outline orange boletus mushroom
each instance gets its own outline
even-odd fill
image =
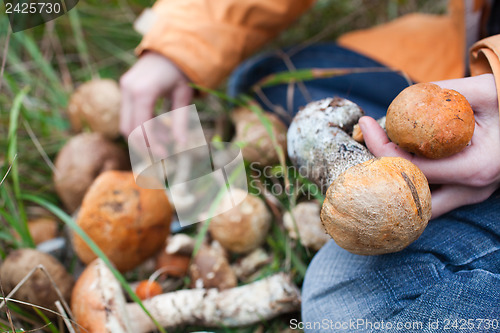
[[[431,216],[431,195],[427,180],[423,173],[412,163],[405,159],[397,157],[383,157],[370,160],[352,167],[339,176],[328,189],[321,213],[321,219],[327,232],[339,246],[355,254],[368,255],[376,255],[400,251],[418,238],[424,230]]]
[[[469,103],[465,97],[456,91],[449,89],[442,88],[432,83],[420,83],[411,86],[402,91],[393,101],[388,109],[386,117],[386,130],[389,138],[400,147],[409,152],[432,159],[444,158],[462,151],[470,142],[474,132],[475,124],[474,113]]]
[[[127,271],[134,268],[145,260],[158,252],[162,247],[170,231],[172,209],[164,191],[140,188],[135,182],[132,172],[116,171],[108,171],[101,174],[94,182],[85,195],[77,220],[78,225],[91,237],[120,271]],[[74,240],[75,251],[80,259],[87,264],[97,257],[81,238],[75,235]]]

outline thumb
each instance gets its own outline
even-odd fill
[[[394,143],[390,141],[386,133],[382,127],[373,118],[366,116],[359,119],[359,125],[361,130],[367,147],[370,151],[373,154],[377,157],[401,157],[407,159],[411,161],[413,158],[413,156],[407,152],[403,150]]]

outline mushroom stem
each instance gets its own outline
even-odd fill
[[[180,290],[159,295],[143,302],[145,306],[154,318],[164,327],[172,327],[192,324],[208,326],[224,326],[231,327],[247,325],[269,319],[281,314],[298,310],[300,305],[300,292],[285,273],[280,273],[250,284],[221,291],[214,289],[202,289]],[[148,332],[155,329],[154,323],[142,310],[137,303],[125,304],[123,295],[107,292],[111,289],[115,290],[120,287],[111,272],[99,258],[86,268],[95,271],[82,274],[82,278],[88,280],[77,283],[87,290],[81,292],[93,294],[91,301],[81,297],[73,298],[73,307],[81,310],[75,311],[76,321],[90,332],[96,332],[100,328],[105,327],[113,332]],[[84,323],[78,316],[79,312],[89,315],[87,307],[102,313],[92,315],[92,321]],[[106,294],[113,295],[114,300],[109,299],[102,304],[96,304],[93,300],[107,300]],[[106,323],[98,322],[98,318],[102,318]],[[115,323],[107,322],[111,318]],[[112,289],[109,285],[116,285]]]
[[[297,168],[300,174],[318,185],[319,191],[324,194],[330,185],[339,175],[350,167],[369,160],[374,157],[366,147],[355,141],[350,135],[354,126],[364,113],[356,104],[348,100],[340,98],[327,98],[322,100],[309,103],[302,110],[298,112],[288,130],[287,136],[288,144],[288,152],[290,159]]]

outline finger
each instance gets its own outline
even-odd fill
[[[377,157],[402,157],[410,160],[414,159],[412,155],[406,152],[389,140],[388,136],[384,130],[373,118],[366,116],[359,119],[359,125],[364,137],[365,143],[370,152]]]
[[[186,83],[184,84],[180,84],[173,90],[171,95],[172,105],[172,109],[174,110],[178,108],[186,106],[190,103],[192,99],[194,94],[194,90]]]
[[[436,218],[452,210],[462,206],[478,203],[483,201],[490,197],[493,192],[498,188],[498,184],[493,184],[486,187],[473,187],[457,185],[442,185],[439,189],[432,191],[432,219]]]
[[[183,107],[187,105],[191,102],[194,93],[193,89],[186,84],[181,84],[173,90],[171,97],[172,101],[172,106],[173,110]],[[187,140],[187,132],[188,122],[187,113],[185,116],[183,115],[176,114],[173,119],[173,136],[177,143],[178,142],[181,147],[184,146]]]
[[[120,133],[127,139],[132,131],[132,126],[133,108],[132,101],[131,97],[125,89],[122,88],[120,113],[119,124]]]

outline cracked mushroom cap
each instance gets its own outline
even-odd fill
[[[271,221],[271,215],[263,201],[259,198],[250,194],[242,190],[231,190],[232,197],[228,195],[223,198],[216,212],[224,212],[216,216],[210,221],[209,230],[212,237],[216,240],[227,250],[234,253],[246,253],[260,246],[264,241],[270,227]],[[246,196],[237,206],[233,207],[232,203],[234,198],[240,198]],[[235,200],[237,203],[241,200]]]
[[[329,235],[324,230],[320,217],[320,206],[317,202],[311,201],[309,202],[304,202],[300,203],[292,209],[292,212],[285,212],[283,219],[284,225],[288,232],[290,237],[294,239],[298,239],[300,234],[300,240],[302,245],[313,249],[317,251],[330,239]],[[299,235],[298,236],[296,230],[298,230]],[[291,218],[293,214],[294,219]]]
[[[120,271],[127,271],[134,268],[145,260],[158,252],[162,247],[170,231],[170,226],[172,210],[164,190],[143,189],[135,183],[132,172],[114,171],[108,171],[101,174],[94,182],[85,195],[77,220],[78,225],[91,237]],[[75,251],[80,259],[87,264],[97,257],[81,238],[75,235],[73,244]]]
[[[352,167],[339,176],[328,189],[321,213],[321,219],[327,232],[339,246],[355,254],[366,255],[376,255],[400,251],[417,239],[423,232],[431,216],[431,196],[427,179],[417,166],[405,159],[397,157],[383,157],[370,160]]]
[[[475,126],[474,112],[466,98],[455,90],[442,88],[432,83],[420,83],[411,86],[402,91],[393,101],[388,109],[386,119],[386,126],[388,137],[395,143],[406,151],[422,156],[433,159],[448,157],[461,151],[468,145],[472,138]]]
[[[11,252],[4,261],[0,269],[0,279],[3,291],[6,295],[16,287],[28,274],[34,268],[39,265],[42,265],[48,273],[63,296],[65,301],[69,302],[74,282],[73,277],[69,274],[61,263],[51,255],[32,249],[25,248]],[[37,305],[42,306],[57,312],[57,309],[54,303],[59,299],[53,285],[45,273],[41,270],[37,270],[20,288],[12,297],[16,299]],[[55,315],[48,312],[43,312],[53,318]]]
[[[98,133],[82,133],[71,138],[60,151],[57,156],[55,162],[56,171],[53,176],[56,192],[66,208],[73,213],[80,205],[87,190],[99,174],[108,170],[124,170],[130,168],[130,163],[126,151]]]
[[[236,134],[232,142],[242,145],[242,152],[244,159],[251,163],[257,163],[259,167],[274,165],[279,163],[278,155],[273,145],[272,140],[264,125],[255,113],[246,108],[237,108],[232,113],[232,119],[235,124]],[[273,132],[276,138],[278,144],[286,155],[287,145],[286,132],[287,134],[287,128],[283,122],[275,115],[270,113],[265,113],[265,117],[271,122]]]
[[[71,96],[69,101],[68,108],[69,116],[72,128],[78,133],[87,125],[93,132],[97,132],[102,134],[109,138],[115,138],[119,136],[119,117],[121,101],[121,93],[118,85],[114,80],[108,79],[97,79],[81,84]]]

